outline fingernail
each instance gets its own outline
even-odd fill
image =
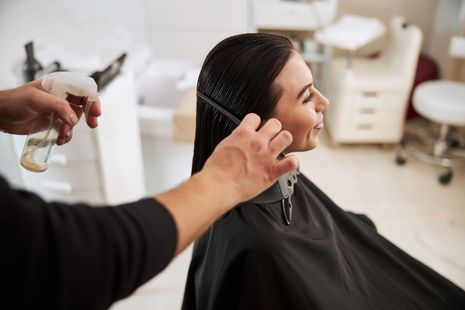
[[[42,83],[41,84],[43,88],[47,91],[50,91],[53,85],[54,80],[52,79],[45,79],[47,80],[42,80]]]

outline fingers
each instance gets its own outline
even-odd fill
[[[98,122],[97,118],[101,115],[101,106],[99,100],[95,101],[86,103],[85,110],[86,122],[90,128],[94,128],[98,126]]]
[[[71,126],[75,126],[78,121],[78,117],[67,101],[50,94],[43,91],[37,91],[34,95],[34,101],[36,105],[35,109],[39,112],[44,110],[48,111],[55,112],[60,119]]]
[[[264,140],[269,141],[275,137],[281,130],[282,126],[279,120],[275,119],[269,119],[257,132]],[[240,124],[238,128],[249,129],[253,129],[255,132],[259,128],[261,121],[260,117],[254,113],[250,113],[245,116],[243,120]]]
[[[52,89],[54,81],[54,79],[52,79],[48,78],[50,79],[34,80],[33,83],[37,82],[39,88],[48,92]]]
[[[258,134],[264,138],[267,142],[274,138],[280,131],[282,127],[281,123],[276,119],[270,119],[258,130]]]
[[[250,113],[246,115],[240,124],[237,128],[238,129],[251,129],[255,131],[257,130],[257,129],[260,125],[261,120],[259,116],[258,115],[253,113]]]
[[[260,117],[254,114],[248,114],[231,136],[225,138],[222,142],[218,144],[214,151],[204,165],[202,171],[210,171],[211,175],[215,175],[216,180],[220,174],[221,179],[234,185],[232,195],[236,195],[235,201],[245,201],[254,197],[274,183],[280,176],[293,170],[298,167],[298,159],[294,156],[288,156],[281,159],[277,159],[278,155],[292,143],[292,135],[287,131],[282,131],[282,125],[278,120],[274,119],[268,120],[260,129]]]
[[[30,84],[41,91],[39,97],[41,106],[46,109],[57,113],[60,119],[72,126],[76,125],[83,111],[79,106],[82,101],[74,102],[72,100],[78,100],[79,97],[71,97],[71,103],[77,104],[79,105],[62,104],[68,102],[66,101],[47,93],[51,87],[52,80],[46,80],[43,84],[39,79],[34,81]],[[94,128],[98,125],[97,117],[101,116],[101,108],[99,100],[86,103],[84,106],[84,112],[86,116],[86,121],[89,127]],[[74,109],[75,115],[70,111]],[[55,98],[52,102],[51,97]],[[47,98],[51,99],[46,100]]]
[[[293,139],[292,135],[287,131],[283,130],[284,131],[279,132],[271,141],[269,144],[269,148],[274,157],[276,157],[281,153],[292,143]]]
[[[250,113],[244,118],[240,125],[235,131],[238,139],[244,139],[242,134],[248,131],[253,131],[256,135],[251,144],[256,152],[265,148],[266,148],[276,157],[285,150],[285,148],[291,144],[293,139],[291,134],[287,131],[281,131],[282,127],[281,122],[275,118],[269,119],[259,130],[260,124],[260,117],[254,113]]]
[[[68,124],[66,123],[65,122],[59,131],[59,133],[56,142],[57,145],[62,145],[67,143],[71,140],[72,136],[72,127]]]
[[[277,161],[273,168],[273,172],[272,173],[274,178],[276,179],[285,174],[298,168],[298,164],[299,164],[297,157],[293,155],[289,155],[284,158],[284,159]]]
[[[92,128],[97,127],[97,117],[101,115],[100,103],[98,100],[93,102],[87,103],[85,107],[85,111],[83,111],[81,107],[75,105],[71,105],[72,110],[74,111],[78,119],[79,119],[83,112],[84,114],[85,112],[87,124]],[[72,139],[73,133],[73,126],[67,123],[64,123],[59,132],[59,135],[57,139],[57,145],[62,145],[68,143]]]

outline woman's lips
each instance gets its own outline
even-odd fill
[[[314,129],[318,129],[319,130],[323,128],[324,126],[323,122],[319,122],[321,123],[317,123],[314,127]]]

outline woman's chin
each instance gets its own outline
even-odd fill
[[[314,149],[317,148],[318,144],[318,141],[314,142],[311,146],[306,149],[306,151],[309,151]]]
[[[316,148],[319,144],[319,140],[318,136],[313,136],[315,137],[311,137],[313,138],[309,140],[307,144],[306,151],[312,150]]]
[[[310,139],[305,140],[300,143],[296,144],[295,142],[293,143],[286,149],[284,151],[285,154],[296,152],[302,152],[309,151],[314,149],[319,145],[319,141],[318,137],[315,137],[315,136]]]

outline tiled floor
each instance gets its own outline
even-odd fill
[[[403,167],[395,165],[395,149],[376,145],[354,146],[331,146],[323,134],[320,146],[314,151],[298,154],[302,171],[336,202],[343,208],[365,213],[371,217],[377,225],[379,232],[411,255],[428,265],[460,286],[465,289],[465,167],[456,168],[454,178],[448,186],[441,186],[436,179],[440,169],[412,159]],[[179,309],[181,302],[184,281],[190,254],[189,250],[176,259],[164,273],[140,289],[131,297],[115,305],[112,310],[141,309]],[[188,153],[189,147],[185,147]]]

